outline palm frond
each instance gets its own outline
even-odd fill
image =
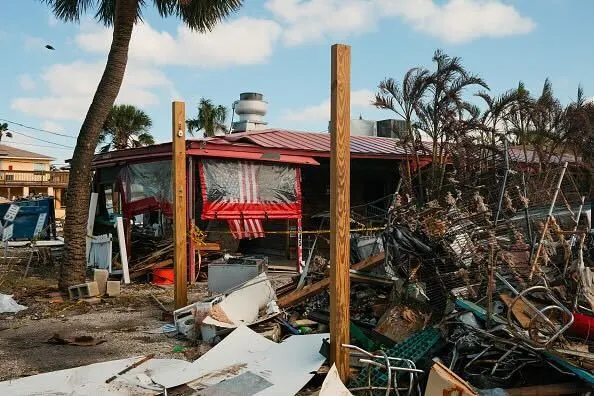
[[[243,4],[243,0],[212,0],[208,1],[200,0],[153,0],[159,14],[163,17],[175,16],[180,19],[191,29],[203,32],[212,30],[218,22],[225,19],[238,10]]]

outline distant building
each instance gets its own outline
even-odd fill
[[[62,209],[62,199],[63,191],[67,186],[68,182],[69,172],[65,171],[51,171],[51,163],[55,158],[44,155],[16,148],[8,145],[0,144],[0,197],[6,200],[12,200],[23,197],[25,198],[34,195],[38,195],[51,196],[55,197],[56,217],[63,217],[64,213]]]
[[[371,136],[376,137],[399,138],[401,139],[406,137],[406,124],[404,120],[389,119],[377,121],[373,120],[367,120],[361,118],[357,119],[352,119],[350,122],[350,132],[351,136]],[[330,130],[330,122],[328,125],[328,130]]]

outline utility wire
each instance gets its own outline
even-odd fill
[[[56,143],[39,138],[29,135],[26,134],[21,132],[17,132],[13,130],[7,130],[9,131],[12,133],[13,133],[27,137],[32,139],[37,140],[54,145],[63,147],[65,148],[74,149],[74,147],[72,146],[68,146],[57,143]]]
[[[58,149],[62,149],[63,148],[49,145],[43,145],[31,143],[23,142],[17,142],[5,140],[1,142],[1,144],[10,146],[19,145],[30,146],[48,148]],[[63,149],[67,149],[69,150],[72,148],[68,147],[69,148],[64,147]]]
[[[2,121],[32,130],[51,134],[53,135],[65,137],[72,138],[76,139],[78,137],[71,135],[63,134],[47,130],[29,126],[21,123],[1,118],[0,117],[0,121]]]

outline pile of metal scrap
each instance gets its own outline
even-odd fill
[[[482,176],[473,183],[452,182],[440,197],[421,207],[407,196],[396,194],[380,239],[367,257],[358,256],[356,237],[351,254],[351,346],[351,368],[355,372],[347,386],[352,394],[438,394],[453,389],[464,395],[485,394],[541,394],[545,386],[558,394],[575,392],[594,386],[594,259],[589,251],[593,239],[590,231],[591,211],[565,166],[532,176],[510,172],[504,180],[494,174],[494,185],[481,184]],[[286,310],[290,323],[308,319],[313,324],[329,325],[328,260],[312,254],[308,269],[292,286],[278,290],[280,308]]]
[[[479,188],[469,192],[453,191],[421,208],[397,194],[383,237],[386,257],[385,267],[388,274],[400,280],[400,285],[394,288],[400,304],[430,317],[422,333],[432,329],[439,330],[439,340],[426,343],[423,356],[398,349],[421,332],[385,352],[385,359],[404,359],[405,364],[382,362],[381,355],[352,382],[354,389],[384,390],[390,386],[390,378],[405,378],[413,363],[427,372],[435,359],[442,362],[453,378],[456,374],[478,391],[500,388],[537,387],[580,379],[587,386],[594,386],[594,287],[594,263],[587,250],[590,234],[590,211],[584,205],[584,198],[574,201],[573,205],[568,202],[569,193],[561,188],[564,171],[563,167],[548,189],[544,185],[538,199],[549,196],[549,205],[530,206],[527,197],[521,193],[510,193],[518,186],[508,185],[494,202],[481,195]],[[556,205],[557,196],[565,202]],[[388,376],[386,372],[400,373]]]

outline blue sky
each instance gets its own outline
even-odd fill
[[[439,47],[451,56],[460,56],[468,69],[484,78],[493,92],[500,93],[515,86],[521,79],[534,94],[540,90],[546,76],[551,78],[556,95],[565,103],[575,97],[578,84],[582,83],[588,96],[594,96],[594,47],[589,43],[594,35],[594,3],[590,0],[250,0],[240,12],[207,34],[190,33],[175,19],[161,19],[150,6],[144,11],[145,23],[136,27],[131,45],[130,60],[118,102],[133,104],[145,110],[154,119],[152,132],[158,141],[170,140],[171,100],[185,100],[187,116],[194,116],[200,96],[228,106],[244,91],[262,92],[269,103],[267,119],[271,127],[296,130],[321,131],[327,128],[329,101],[330,45],[343,42],[352,46],[352,116],[373,119],[390,118],[390,114],[373,108],[368,104],[379,81],[387,76],[399,79],[412,66],[431,66],[431,55]],[[110,42],[110,31],[88,18],[77,24],[56,21],[45,4],[34,0],[1,0],[0,47],[3,57],[0,79],[0,118],[65,135],[76,136],[102,71]],[[55,157],[60,164],[70,155],[76,139],[34,130],[11,124],[16,136],[5,143]],[[55,46],[55,51],[45,50],[46,43]]]

